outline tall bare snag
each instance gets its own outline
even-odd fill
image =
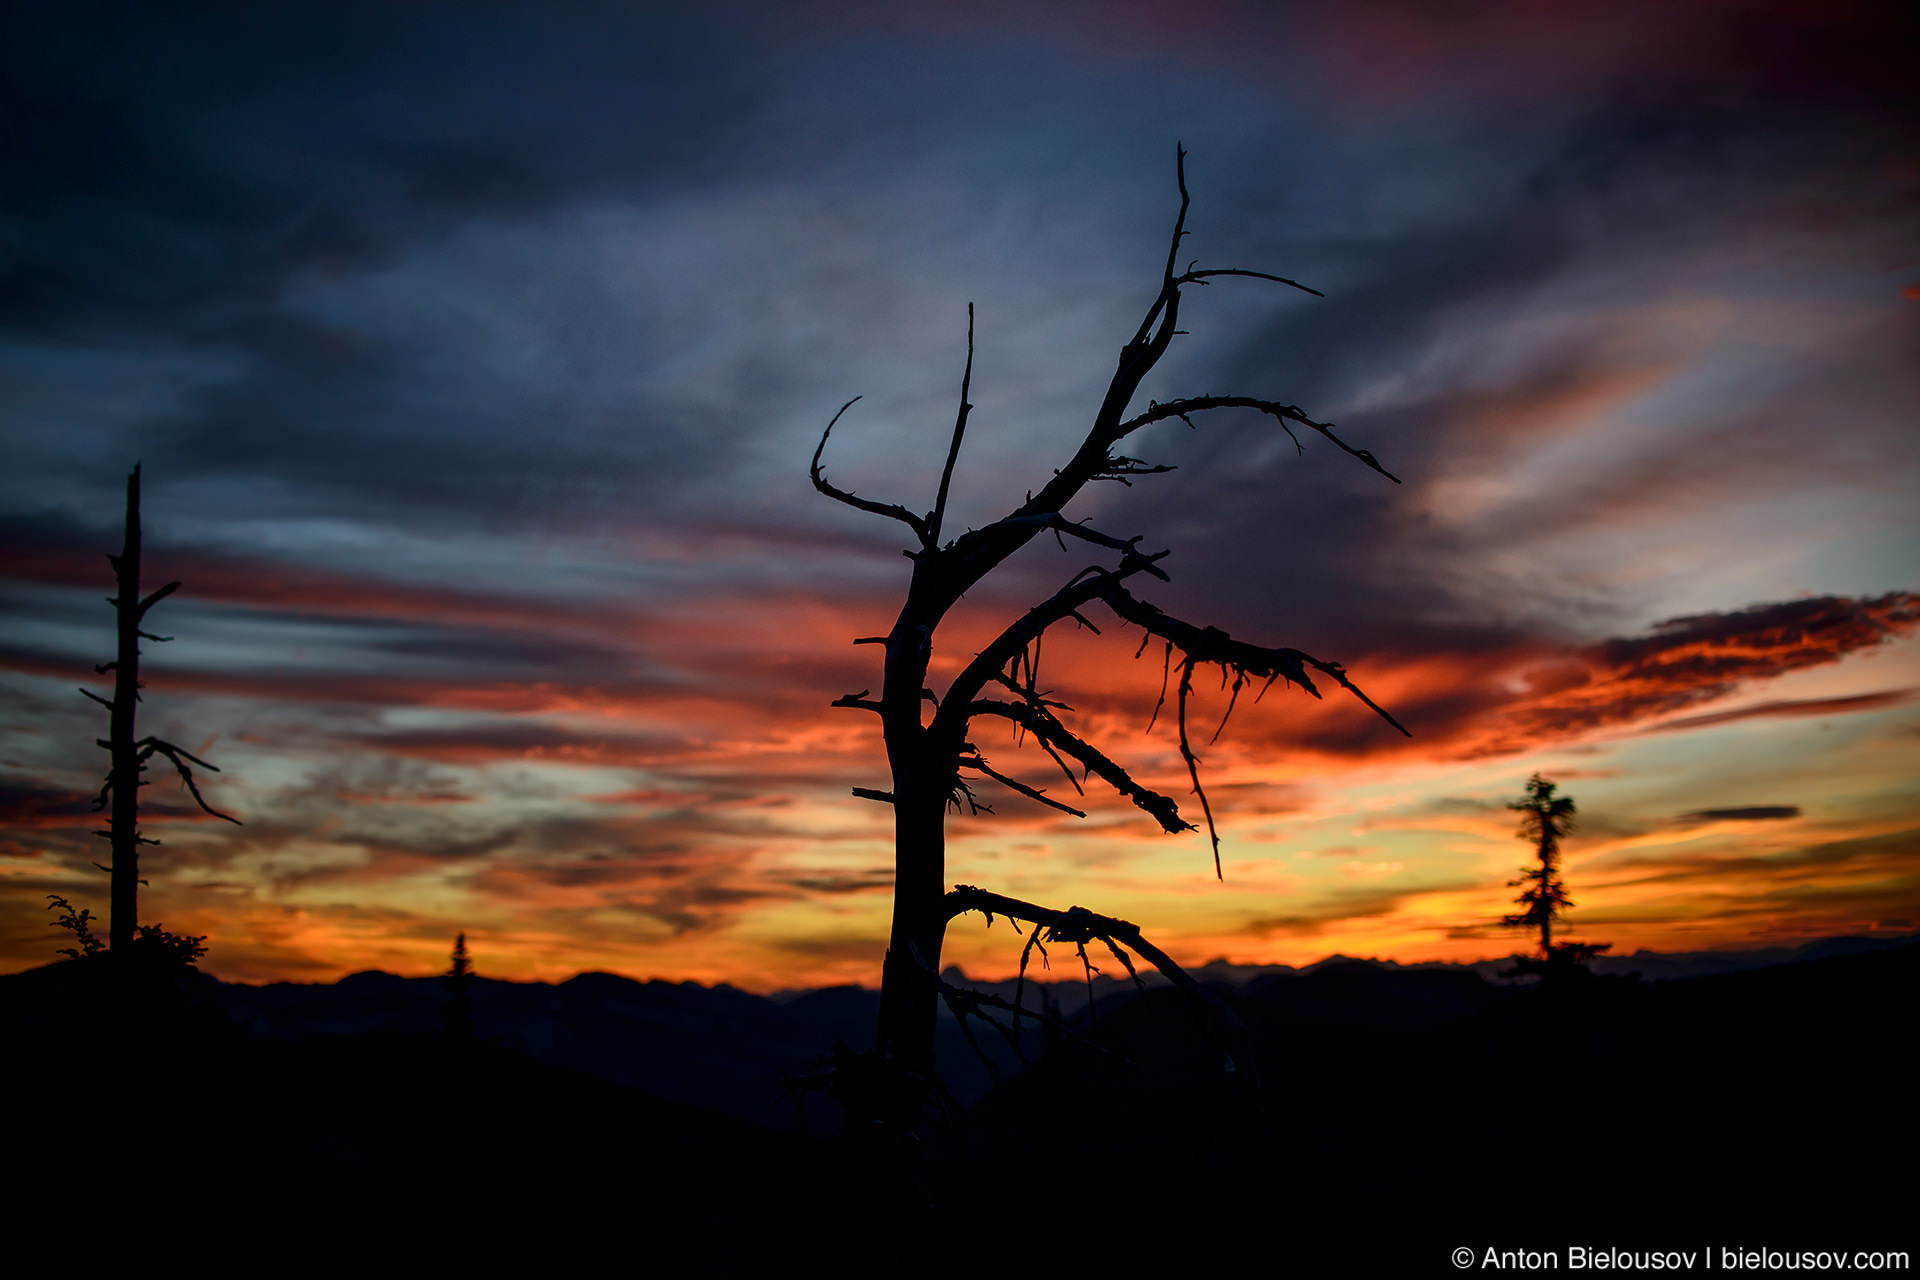
[[[1222,277],[1244,277],[1320,294],[1280,275],[1238,268],[1179,268],[1189,201],[1182,149],[1175,158],[1180,204],[1158,293],[1120,357],[1092,425],[1072,456],[1008,515],[943,542],[951,478],[969,423],[974,320],[969,306],[968,352],[956,417],[932,509],[924,513],[858,496],[828,480],[822,461],[832,429],[859,397],[846,403],[828,424],[809,468],[814,488],[831,499],[904,525],[914,540],[905,553],[913,565],[904,603],[889,633],[855,640],[884,647],[881,689],[844,695],[832,705],[874,713],[881,720],[892,788],[854,788],[854,795],[893,806],[895,825],[895,909],[884,967],[875,1054],[859,1097],[850,1099],[851,1123],[898,1133],[913,1125],[932,1085],[937,1011],[943,998],[962,1017],[1002,1005],[989,997],[953,988],[938,976],[947,923],[970,910],[1032,925],[1022,959],[1049,943],[1106,949],[1138,980],[1134,957],[1146,960],[1177,985],[1204,999],[1196,983],[1132,924],[1075,907],[1060,910],[945,881],[944,822],[947,809],[983,810],[973,788],[984,777],[1036,802],[1080,817],[1083,811],[994,767],[974,739],[973,726],[981,718],[1024,729],[1059,766],[1076,792],[1095,775],[1171,833],[1196,829],[1172,798],[1143,785],[1121,764],[1076,733],[1057,713],[1072,710],[1046,696],[1037,673],[1042,635],[1063,620],[1099,631],[1087,612],[1095,604],[1146,632],[1140,647],[1159,640],[1174,699],[1173,720],[1180,751],[1212,841],[1217,875],[1220,845],[1189,734],[1188,709],[1197,668],[1216,665],[1237,696],[1249,683],[1285,681],[1319,698],[1316,676],[1343,687],[1401,733],[1407,732],[1358,688],[1340,665],[1292,648],[1268,648],[1168,615],[1135,593],[1138,578],[1169,579],[1159,563],[1169,552],[1141,550],[1142,537],[1116,537],[1065,515],[1072,500],[1090,483],[1168,472],[1119,450],[1124,440],[1152,424],[1218,409],[1241,408],[1267,415],[1299,445],[1295,427],[1310,431],[1398,484],[1372,454],[1342,442],[1330,425],[1280,401],[1237,395],[1197,395],[1130,410],[1139,387],[1177,334],[1183,289]],[[1040,533],[1084,545],[1098,558],[1009,624],[938,694],[927,685],[935,632],[959,598]]]
[[[109,952],[123,959],[137,941],[146,941],[160,952],[191,961],[202,951],[182,944],[199,941],[168,933],[158,926],[138,927],[139,858],[141,846],[160,843],[139,833],[138,793],[148,761],[158,755],[171,763],[199,807],[209,815],[238,825],[239,820],[212,808],[199,791],[190,764],[218,772],[214,766],[177,745],[152,736],[138,737],[135,721],[141,685],[139,677],[140,639],[165,642],[172,638],[144,631],[143,622],[152,608],[182,585],[171,581],[143,598],[140,593],[141,562],[140,469],[137,464],[127,479],[124,540],[121,554],[107,556],[116,574],[116,595],[107,601],[116,609],[117,649],[115,660],[95,667],[97,675],[114,674],[114,691],[111,700],[84,689],[80,692],[109,710],[109,736],[96,742],[110,754],[110,768],[94,806],[96,810],[111,808],[108,829],[97,833],[109,841],[112,852],[110,878]]]

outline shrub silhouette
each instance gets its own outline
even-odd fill
[[[206,935],[189,935],[176,933],[157,924],[139,926],[129,949],[131,955],[161,967],[191,967],[206,953]],[[61,913],[54,924],[73,933],[77,946],[58,949],[60,954],[75,960],[93,961],[111,954],[106,944],[91,932],[92,914],[88,909],[76,910],[65,897],[49,894],[49,909],[58,909]]]
[[[58,908],[62,914],[56,920],[56,926],[71,931],[77,946],[59,949],[59,954],[77,960],[93,958],[106,952],[106,944],[91,933],[92,912],[88,909],[77,910],[63,896],[49,894],[49,909]]]

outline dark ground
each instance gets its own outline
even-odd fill
[[[1468,971],[1337,963],[1216,988],[1251,1029],[1228,1074],[1187,1002],[1168,988],[1108,998],[1072,1024],[1120,1058],[1030,1035],[1036,1065],[998,1084],[975,1062],[960,1115],[923,1139],[933,1209],[900,1209],[847,1171],[825,1095],[813,1094],[807,1134],[778,1077],[871,1030],[871,994],[847,988],[773,1002],[733,991],[589,975],[558,987],[476,983],[471,1042],[438,1033],[446,998],[436,982],[362,974],[331,987],[235,988],[193,975],[125,1005],[73,963],[0,978],[9,1166],[26,1181],[0,1200],[15,1240],[55,1261],[165,1264],[189,1254],[250,1270],[328,1254],[480,1263],[523,1254],[545,1269],[571,1270],[603,1257],[657,1275],[869,1274],[902,1260],[899,1275],[1061,1271],[1438,1274],[1455,1248],[1905,1248],[1915,1252],[1913,1026],[1920,948],[1909,947],[1660,984],[1602,977],[1557,993],[1497,986]],[[966,1046],[950,1028],[949,1058],[966,1062]]]

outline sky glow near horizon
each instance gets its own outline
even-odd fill
[[[1920,402],[1920,145],[1909,79],[1914,19],[1890,6],[1465,4],[1442,23],[1422,4],[1188,5],[1178,26],[1144,6],[773,6],[286,5],[258,11],[23,6],[0,41],[14,132],[0,189],[0,550],[0,967],[52,959],[49,892],[106,911],[95,828],[102,712],[74,692],[112,652],[109,569],[126,469],[142,461],[150,584],[185,583],[157,612],[141,725],[219,763],[206,794],[245,827],[200,820],[173,779],[150,774],[144,917],[210,937],[209,971],[242,981],[439,970],[462,929],[485,975],[557,979],[588,968],[772,989],[878,978],[890,899],[890,813],[848,791],[889,785],[876,726],[831,699],[879,684],[877,648],[907,581],[898,527],[814,494],[805,466],[832,411],[859,394],[826,450],[829,475],[864,496],[930,507],[958,390],[968,302],[978,309],[972,416],[948,530],[1004,515],[1072,452],[1157,284],[1174,213],[1173,144],[1184,141],[1193,203],[1181,260],[1280,272],[1328,297],[1237,279],[1188,290],[1180,338],[1139,398],[1231,393],[1296,402],[1402,478],[1397,487],[1309,433],[1300,452],[1266,420],[1227,411],[1140,432],[1126,450],[1178,470],[1085,494],[1068,516],[1172,554],[1146,598],[1179,617],[1335,661],[1414,733],[1405,740],[1342,692],[1273,688],[1206,746],[1227,699],[1202,679],[1192,724],[1223,841],[1219,882],[1204,834],[1171,837],[1095,781],[1082,802],[1043,754],[979,730],[992,764],[1089,811],[1077,821],[982,782],[995,816],[950,818],[948,881],[1128,917],[1179,960],[1483,959],[1525,944],[1499,923],[1526,852],[1504,807],[1540,769],[1580,803],[1567,858],[1573,934],[1626,951],[1750,947],[1920,924],[1920,549],[1914,421]],[[1050,632],[1041,665],[1073,728],[1199,818],[1166,718],[1145,734],[1162,671],[1136,631],[1095,612],[1102,635]],[[1094,558],[1037,540],[960,606],[936,640],[938,675]],[[1012,972],[1019,940],[970,916],[950,930],[947,960],[983,976]]]

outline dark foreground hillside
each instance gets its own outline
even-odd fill
[[[1167,989],[1107,998],[1072,1022],[1111,1053],[1033,1036],[1034,1066],[987,1081],[965,1115],[924,1139],[932,1210],[889,1209],[844,1167],[838,1144],[654,1093],[619,1082],[648,1074],[675,1087],[706,1078],[778,1103],[777,1058],[807,1057],[813,1038],[870,1027],[867,992],[824,992],[774,1005],[740,993],[600,978],[559,996],[500,985],[474,1005],[477,1040],[451,1043],[434,1031],[433,985],[365,977],[332,998],[187,979],[126,1009],[68,965],[0,979],[9,1170],[21,1184],[1,1202],[16,1242],[79,1260],[165,1264],[196,1255],[210,1267],[279,1265],[322,1253],[446,1262],[530,1255],[567,1271],[616,1249],[622,1266],[655,1275],[957,1274],[1098,1269],[1340,1274],[1452,1272],[1454,1248],[1914,1248],[1912,1194],[1917,1132],[1909,1039],[1920,948],[1913,947],[1657,985],[1604,977],[1559,993],[1498,987],[1467,971],[1338,963],[1219,988],[1251,1031],[1227,1073],[1183,998]],[[518,1048],[487,1041],[487,1019],[516,1001],[549,1010],[521,1013]],[[595,1053],[647,1056],[646,1066],[594,1063]]]
[[[9,1165],[26,1180],[0,1202],[27,1250],[56,1243],[75,1262],[276,1270],[320,1257],[382,1266],[563,1254],[617,1239],[651,1275],[774,1274],[829,1208],[822,1193],[836,1154],[830,1146],[544,1064],[499,1046],[380,1032],[279,1040],[250,1037],[190,992],[168,1008],[135,1012],[117,1029],[94,1021],[109,999],[10,1045],[5,1065]],[[834,1241],[816,1239],[808,1255],[823,1267],[841,1262]]]
[[[1080,1171],[1058,1212],[1125,1230],[1141,1252],[1179,1252],[1191,1238],[1257,1237],[1269,1257],[1389,1258],[1419,1270],[1449,1271],[1454,1247],[1561,1249],[1569,1246],[1903,1248],[1920,1260],[1914,1201],[1920,1134],[1912,1041],[1920,946],[1657,985],[1603,977],[1561,992],[1501,989],[1459,971],[1392,969],[1356,961],[1250,985],[1231,1000],[1257,1039],[1258,1089],[1223,1071],[1173,991],[1155,991],[1103,1013],[1102,1038],[1144,1071],[1088,1054],[1075,1072],[1033,1072],[979,1108],[998,1148],[970,1175],[975,1184],[1058,1183],[1061,1170]]]

